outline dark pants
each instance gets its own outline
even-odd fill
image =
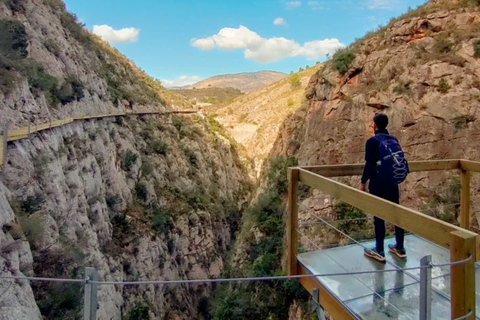
[[[388,200],[398,204],[399,202],[399,190],[398,185],[388,185],[376,183],[372,181],[369,186],[369,192],[374,195],[378,196],[386,200]],[[374,224],[376,243],[376,248],[377,252],[384,252],[384,242],[386,230],[385,229],[385,221],[377,217],[374,217]],[[404,245],[404,229],[399,227],[395,226],[395,233],[396,243],[397,249],[403,249]]]

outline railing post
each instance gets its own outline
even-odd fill
[[[299,172],[298,168],[288,168],[288,198],[287,221],[287,244],[288,248],[287,257],[287,275],[298,275],[297,263],[297,259],[296,255],[298,250],[298,214],[297,193],[299,177]]]
[[[85,267],[85,277],[84,300],[84,315],[83,320],[96,320],[97,302],[97,284],[89,282],[92,281],[98,281],[98,273],[96,269],[89,267]]]
[[[431,284],[432,280],[431,275],[431,267],[430,267],[432,259],[432,255],[427,255],[422,258],[420,262],[421,267],[420,272],[420,320],[431,320]]]
[[[463,168],[460,168],[461,174],[461,188],[460,211],[460,226],[468,230],[470,227],[470,183],[471,172]]]
[[[2,171],[4,164],[5,160],[6,162],[8,143],[8,121],[5,121],[4,124],[2,136],[1,148],[0,153],[1,151],[0,157],[1,155],[0,164],[0,172]]]
[[[451,258],[451,262],[461,261],[471,257],[470,261],[460,264],[451,266],[451,318],[454,319],[464,316],[472,312],[472,315],[465,319],[475,319],[475,269],[474,265],[475,259],[475,249],[476,240],[474,236],[462,231],[453,231],[451,234],[451,245],[450,250]]]

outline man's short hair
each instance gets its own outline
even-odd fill
[[[387,127],[388,123],[388,118],[386,114],[381,113],[377,113],[374,117],[373,120],[375,123],[378,129],[384,129]]]

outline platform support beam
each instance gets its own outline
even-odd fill
[[[468,230],[470,227],[470,181],[471,175],[470,171],[465,169],[461,168],[461,189],[460,212],[460,226]]]
[[[319,290],[316,288],[314,288],[312,293],[312,297],[316,306],[316,311],[318,319],[319,320],[326,320],[326,318],[325,313],[323,308],[320,304],[319,299]]]
[[[98,306],[97,283],[91,283],[91,281],[98,281],[99,276],[98,272],[95,268],[89,267],[85,267],[85,278],[84,301],[84,315],[83,320],[96,320],[97,316],[96,315]]]
[[[298,245],[298,198],[297,191],[298,193],[299,172],[298,168],[288,168],[288,188],[287,231],[287,244],[288,248],[287,255],[287,275],[297,275],[298,273],[297,257]]]
[[[475,258],[475,237],[465,231],[455,231],[451,233],[451,249],[450,247],[451,263],[456,262],[471,258],[471,259],[463,263],[451,266],[451,318],[455,319],[466,316],[471,313],[471,315],[464,319],[475,319],[475,268],[474,264]]]

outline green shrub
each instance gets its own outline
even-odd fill
[[[45,4],[46,4],[52,8],[53,10],[57,11],[63,11],[65,10],[65,6],[62,0],[43,0]]]
[[[148,190],[147,186],[145,182],[137,182],[135,186],[136,195],[139,200],[146,202],[148,199]]]
[[[56,42],[53,39],[49,38],[45,40],[44,41],[43,43],[46,49],[57,57],[59,57],[60,53],[60,49]]]
[[[123,214],[118,214],[114,216],[111,220],[112,225],[114,229],[114,232],[117,232],[117,234],[128,234],[131,229],[131,227],[129,223],[126,218],[126,213],[121,213]]]
[[[117,195],[110,195],[106,196],[105,200],[107,205],[111,210],[115,205],[123,203],[122,202],[122,198],[120,194],[115,194]]]
[[[128,320],[150,320],[149,311],[150,310],[148,306],[139,303],[134,306],[129,312]]]
[[[162,141],[158,140],[155,140],[150,143],[150,147],[155,153],[166,156],[168,151],[168,144]]]
[[[152,175],[154,171],[154,167],[151,164],[147,159],[143,159],[142,164],[141,170],[142,172],[142,176],[147,177]]]
[[[435,52],[443,54],[446,53],[450,52],[452,50],[453,44],[445,35],[439,35],[435,40],[435,42],[433,48]]]
[[[291,89],[294,90],[299,89],[301,86],[300,76],[296,73],[294,74],[292,74],[289,78],[289,82],[291,86]]]
[[[198,167],[198,158],[196,154],[191,150],[187,149],[184,150],[186,151],[184,151],[190,165],[194,167]]]
[[[59,88],[55,88],[52,92],[62,105],[64,105],[73,101],[77,101],[81,100],[84,96],[84,86],[82,82],[73,78],[67,78],[64,82]]]
[[[33,59],[30,59],[25,61],[23,65],[29,82],[30,88],[34,89],[38,89],[45,92],[52,92],[56,90],[58,85],[58,81],[57,78],[47,73],[44,69],[42,65]]]
[[[11,92],[15,85],[15,81],[16,79],[14,74],[12,71],[5,69],[1,62],[0,63],[0,91],[7,93]]]
[[[56,106],[59,102],[57,97],[58,83],[58,79],[45,71],[42,65],[38,62],[32,59],[27,59],[23,61],[21,68],[23,72],[27,77],[30,88],[32,91],[37,93],[44,92],[46,99],[50,106]]]
[[[476,117],[472,115],[462,115],[455,117],[452,121],[456,129],[461,129],[465,128],[467,124],[476,120]]]
[[[412,81],[408,81],[404,82],[400,82],[393,90],[394,92],[400,95],[409,93],[411,90],[411,84],[414,82]]]
[[[123,160],[123,168],[125,171],[129,171],[137,161],[138,157],[138,155],[133,152],[134,151],[128,150],[124,153]]]
[[[450,88],[450,87],[446,79],[445,78],[441,78],[439,81],[437,88],[438,91],[442,93],[447,93]]]
[[[467,61],[466,59],[456,54],[451,53],[443,56],[443,57],[441,60],[450,64],[455,65],[460,67],[464,67]]]
[[[40,301],[36,299],[37,302],[42,315],[46,319],[78,319],[78,314],[81,312],[83,304],[83,286],[78,284],[72,284],[68,285],[57,283],[47,284],[48,290],[44,287],[45,293],[42,297],[41,295]],[[35,287],[35,291],[40,290]]]
[[[288,186],[287,175],[287,171],[288,167],[293,167],[298,165],[298,162],[296,158],[292,157],[287,158],[278,156],[280,157],[274,157],[269,160],[269,169],[267,174],[268,182],[269,189],[274,190],[279,194],[283,194],[286,193]]]
[[[251,233],[247,247],[248,261],[245,273],[250,276],[268,276],[282,274],[281,267],[281,258],[283,251],[282,243],[284,231],[283,216],[285,208],[284,198],[287,187],[287,168],[298,164],[295,158],[276,157],[269,161],[267,176],[267,189],[258,198],[255,204],[246,211],[245,216],[250,217],[262,235],[259,239]],[[293,300],[307,301],[309,297],[308,293],[295,281],[275,281],[266,283],[256,283],[237,285],[221,285],[217,291],[212,307],[212,313],[213,319],[244,319],[275,320],[284,319]],[[240,270],[233,271],[242,274]]]
[[[290,107],[294,105],[294,102],[292,98],[289,98],[287,101],[287,106]]]
[[[365,228],[367,224],[366,215],[363,211],[344,202],[338,202],[334,207],[334,211],[336,215],[336,220],[344,220],[339,223],[338,228],[348,234],[353,232],[357,232]],[[350,221],[344,221],[346,220],[352,220]]]
[[[152,229],[160,233],[164,233],[170,229],[172,223],[171,218],[172,213],[170,209],[162,208],[158,207],[160,208],[155,208],[153,211],[153,220]]]
[[[479,58],[480,56],[480,40],[476,40],[476,42],[475,40],[473,44],[474,52],[474,57]]]
[[[38,214],[33,214],[29,216],[23,215],[17,215],[21,228],[25,236],[32,247],[35,248],[35,243],[40,240],[45,230],[44,223],[42,215],[37,213]]]
[[[28,53],[27,51],[28,43],[27,36],[24,24],[17,20],[0,19],[0,53],[4,58],[9,59],[19,59],[26,58]]]
[[[93,44],[93,41],[87,30],[84,30],[84,25],[80,23],[78,17],[74,14],[65,11],[61,13],[60,18],[62,26],[69,31],[70,35],[78,41],[88,48],[91,48]]]
[[[333,56],[332,59],[332,68],[337,71],[340,75],[344,75],[348,70],[355,59],[356,57],[354,51],[350,49],[345,49],[337,51]]]
[[[432,188],[429,197],[428,202],[421,207],[420,210],[435,217],[452,224],[458,224],[457,217],[458,219],[460,208],[460,199],[461,185],[458,176],[455,176],[447,182],[442,183],[443,188]]]
[[[180,132],[183,126],[184,126],[184,122],[183,121],[179,116],[173,115],[172,118],[172,122],[175,128]]]
[[[32,196],[28,196],[25,200],[21,202],[21,208],[24,212],[28,214],[32,214],[40,210],[45,201],[45,198],[43,194],[39,193],[36,194]]]
[[[21,4],[24,1],[22,0],[0,0],[0,3],[2,3],[2,2],[6,4],[8,8],[14,12],[18,12],[22,10],[23,8]]]

